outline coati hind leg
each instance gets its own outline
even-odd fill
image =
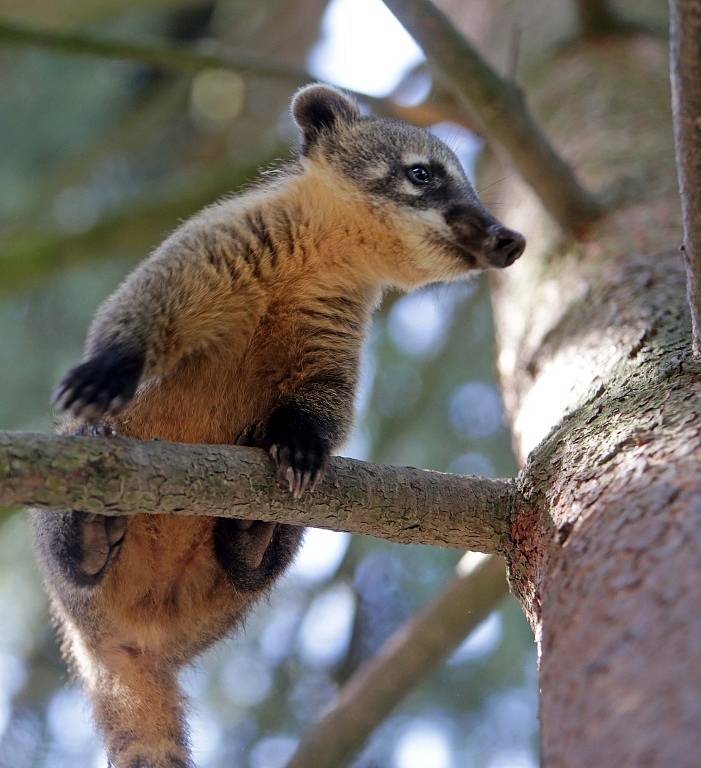
[[[118,555],[126,534],[128,518],[120,516],[107,516],[71,510],[53,510],[47,511],[33,510],[31,516],[36,544],[42,556],[42,560],[51,575],[60,575],[67,581],[69,586],[95,586],[102,580],[109,566]],[[99,424],[82,424],[73,434],[83,436],[112,436],[116,433],[110,426]]]
[[[46,566],[52,573],[62,576],[69,584],[81,586],[94,586],[102,580],[110,564],[118,555],[125,536],[128,522],[126,517],[107,516],[70,510],[56,510],[46,511],[36,510],[31,513],[36,542]]]
[[[301,543],[304,533],[303,527],[259,521],[251,521],[226,518],[217,518],[214,530],[214,541],[215,553],[218,561],[235,587],[243,591],[259,591],[271,585],[274,581],[290,564]]]

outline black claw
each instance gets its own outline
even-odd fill
[[[283,486],[287,486],[291,493],[298,499],[306,490],[312,489],[312,477],[316,478],[320,477],[324,470],[329,458],[329,450],[326,442],[315,433],[305,435],[291,435],[287,436],[277,435],[277,440],[270,452],[276,464],[278,480]],[[285,439],[289,444],[282,443]]]
[[[114,345],[98,353],[68,372],[55,391],[53,401],[62,410],[72,412],[74,416],[94,421],[106,413],[115,414],[125,406],[134,395],[143,371],[144,357],[142,353],[136,353]]]
[[[72,433],[77,436],[108,437],[114,437],[117,433],[112,426],[104,423],[91,423],[89,424],[82,424]]]
[[[107,391],[103,390],[96,393],[94,397],[94,403],[100,412],[105,412],[108,410],[110,403],[112,399]]]
[[[325,470],[330,454],[330,441],[324,436],[321,425],[312,417],[289,406],[283,406],[274,412],[266,424],[245,431],[245,438],[239,438],[238,443],[259,447],[268,451],[277,468],[277,479],[280,486],[288,488],[295,498],[299,498],[305,491],[313,489]]]

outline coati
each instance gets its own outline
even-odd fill
[[[299,89],[290,107],[302,137],[299,158],[245,193],[219,201],[184,223],[146,259],[99,309],[88,333],[84,361],[65,376],[54,395],[59,407],[70,414],[60,431],[76,434],[108,433],[144,439],[257,446],[269,452],[280,481],[296,496],[312,491],[332,453],[349,434],[361,347],[372,312],[387,286],[411,289],[433,282],[458,279],[479,268],[510,266],[524,251],[524,238],[500,224],[483,208],[451,150],[429,132],[394,121],[362,116],[356,103],[343,92],[318,83]],[[221,518],[139,515],[114,518],[56,509],[32,514],[36,545],[66,656],[88,691],[112,768],[190,768],[182,698],[176,680],[178,669],[228,633],[292,560],[304,533],[299,527]]]

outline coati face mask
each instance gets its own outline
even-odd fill
[[[428,131],[394,120],[362,116],[356,102],[343,92],[325,85],[315,84],[303,88],[292,98],[292,115],[301,132],[303,156],[311,162],[325,162],[370,201],[373,208],[386,224],[396,229],[406,244],[407,259],[422,276],[421,282],[454,279],[472,270],[490,267],[502,268],[512,265],[522,254],[526,245],[523,236],[507,228],[485,209],[467,178],[456,156],[446,144]]]

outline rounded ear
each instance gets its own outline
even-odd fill
[[[317,83],[305,86],[296,92],[291,103],[291,111],[294,121],[300,129],[302,136],[302,151],[306,154],[318,139],[322,132],[334,130],[339,124],[349,124],[360,118],[361,114],[355,101],[343,92],[327,85]]]

